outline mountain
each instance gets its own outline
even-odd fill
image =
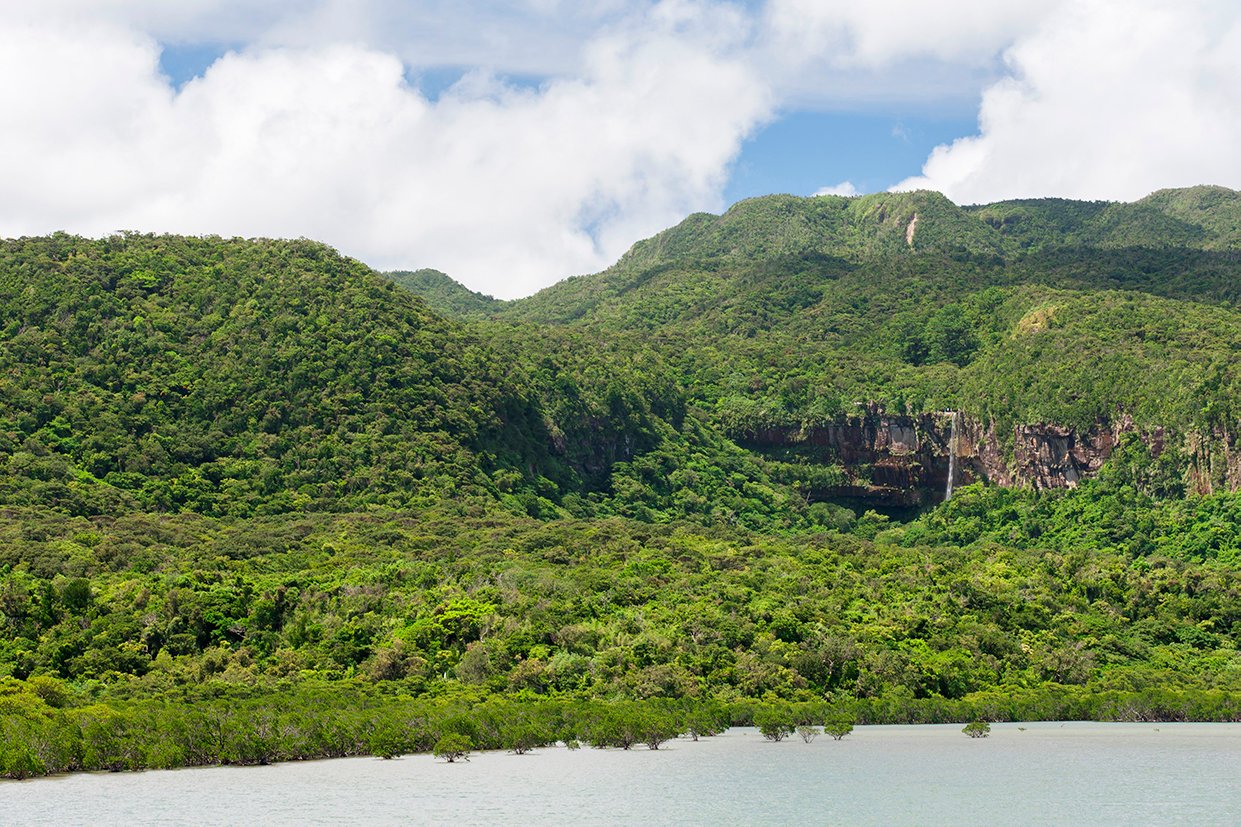
[[[680,224],[634,246],[616,265],[601,274],[568,279],[501,310],[508,316],[545,322],[563,322],[627,303],[622,297],[634,291],[657,292],[660,283],[683,280],[669,273],[699,265],[730,280],[759,277],[773,287],[807,267],[817,267],[820,278],[833,277],[832,263],[906,264],[938,260],[959,279],[972,267],[1019,268],[1018,279],[1076,288],[1130,287],[1171,297],[1237,303],[1241,297],[1232,266],[1241,243],[1241,194],[1217,186],[1162,191],[1132,204],[1051,199],[1016,201],[962,208],[936,193],[920,192],[844,197],[767,196],[738,202],[723,215],[694,214]],[[1100,274],[1076,265],[1097,265],[1126,272]],[[989,275],[999,284],[1011,283],[995,272]],[[702,307],[684,307],[685,312],[700,312]]]
[[[500,500],[525,513],[680,517],[730,514],[751,527],[803,525],[814,502],[894,507],[938,503],[955,452],[957,480],[1064,488],[1098,472],[1116,447],[1131,437],[1178,462],[1184,491],[1230,490],[1241,484],[1236,353],[1241,351],[1237,234],[1241,195],[1220,187],[1158,192],[1133,204],[1025,201],[961,208],[931,192],[811,199],[777,196],[742,201],[722,216],[696,215],[635,247],[605,273],[567,280],[525,300],[504,303],[470,292],[436,270],[381,276],[317,243],[132,235],[92,241],[61,234],[0,245],[0,363],[6,391],[0,402],[0,501],[94,513],[138,509],[231,515],[434,503],[446,496]]]
[[[422,297],[431,309],[442,315],[467,316],[485,314],[500,304],[496,299],[470,290],[440,271],[428,269],[413,271],[394,271],[385,273],[386,277],[405,289]]]
[[[505,392],[494,364],[458,327],[431,314],[422,302],[324,247],[307,242],[270,242],[126,235],[100,241],[60,236],[11,242],[0,248],[0,305],[6,325],[0,351],[7,389],[0,413],[7,501],[65,505],[90,512],[136,507],[217,514],[296,508],[324,500],[406,502],[443,487],[479,485],[473,454],[498,423]]]
[[[426,504],[448,497],[527,496],[535,508],[540,491],[588,490],[610,463],[647,444],[657,410],[678,408],[630,373],[624,389],[609,380],[607,360],[592,359],[597,378],[574,383],[575,367],[563,371],[554,390],[541,380],[558,357],[550,340],[538,363],[430,311],[424,302],[358,263],[311,242],[127,235],[96,241],[62,235],[0,244],[0,377],[0,503],[51,506],[85,514],[149,509],[227,515]]]
[[[1053,246],[1097,248],[1176,248],[1206,250],[1237,250],[1241,245],[1241,194],[1223,187],[1200,186],[1191,188],[1161,190],[1133,203],[1076,202],[1059,199],[1020,200],[969,208],[971,212],[996,229],[1006,239],[1026,249]]]
[[[493,317],[590,331],[602,339],[640,336],[681,372],[693,403],[707,411],[728,436],[763,456],[823,467],[843,466],[850,480],[818,495],[850,495],[897,503],[933,501],[945,489],[952,411],[970,433],[961,446],[963,478],[1061,487],[1094,473],[1127,433],[1154,446],[1169,444],[1186,460],[1189,487],[1203,491],[1241,486],[1237,436],[1239,379],[1234,355],[1241,350],[1241,252],[1236,244],[1241,195],[1221,187],[1159,192],[1132,205],[1040,200],[961,208],[934,193],[885,194],[857,198],[772,196],[740,202],[722,216],[696,215],[635,247],[607,272],[566,281],[492,311]]]

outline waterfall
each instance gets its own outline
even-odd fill
[[[949,457],[949,464],[945,497],[945,501],[951,498],[953,491],[958,444],[957,429],[958,414],[954,410],[951,414],[951,427],[948,447]]]

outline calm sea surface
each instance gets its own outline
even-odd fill
[[[574,825],[877,824],[1241,825],[1241,724],[1156,724],[1032,723],[994,725],[989,739],[968,739],[957,726],[861,726],[839,743],[822,736],[809,745],[799,739],[769,744],[753,729],[737,729],[701,742],[675,741],[656,752],[554,748],[523,756],[487,752],[452,766],[421,755],[395,760],[346,759],[242,768],[221,767],[123,774],[83,774],[21,782],[0,782],[0,824],[313,824]]]

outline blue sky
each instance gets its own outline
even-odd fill
[[[939,117],[920,112],[795,111],[784,113],[744,142],[724,192],[727,203],[772,192],[808,196],[823,188],[850,182],[859,193],[881,192],[918,173],[933,148],[976,132],[976,116]]]
[[[320,239],[379,269],[438,268],[473,288],[504,297],[522,296],[567,276],[605,269],[632,244],[698,211],[721,211],[739,199],[763,194],[935,189],[960,204],[1039,196],[1134,200],[1157,188],[1207,183],[1241,187],[1241,6],[1230,0],[867,0],[194,0],[46,0],[0,7],[0,199],[0,237],[65,230],[94,236],[124,230]]]
[[[181,89],[188,81],[201,76],[221,57],[228,51],[244,48],[244,44],[225,44],[213,42],[203,43],[160,43],[159,68],[170,80],[174,88]]]

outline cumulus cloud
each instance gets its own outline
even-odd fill
[[[407,83],[402,60],[364,46],[260,47],[226,55],[178,92],[158,72],[159,48],[152,38],[115,22],[24,21],[0,28],[0,78],[31,77],[31,83],[0,83],[0,110],[11,127],[0,131],[0,235],[43,233],[58,228],[95,235],[119,229],[319,238],[380,268],[433,266],[495,296],[520,296],[569,274],[602,269],[633,243],[697,209],[718,209],[727,170],[745,135],[770,112],[769,90],[735,54],[747,21],[739,14],[712,14],[709,6],[666,1],[633,24],[612,27],[583,48],[579,74],[547,80],[537,89],[515,87],[484,71],[474,72],[433,101]]]
[[[814,196],[839,196],[852,197],[859,194],[858,190],[851,181],[845,181],[834,185],[823,187],[814,192]]]
[[[499,72],[544,75],[572,73],[581,66],[580,44],[595,37],[603,27],[645,17],[661,0],[415,0],[122,0],[40,0],[36,3],[8,4],[2,15],[7,19],[74,21],[88,19],[142,32],[162,43],[243,44],[256,48],[316,48],[331,43],[351,43],[395,55],[410,67],[482,67]]]
[[[765,15],[772,42],[784,54],[798,61],[822,58],[838,65],[876,67],[920,57],[950,62],[989,62],[1021,33],[1037,23],[1055,9],[1062,0],[950,0],[933,3],[913,3],[902,0],[771,0]]]
[[[1233,3],[1205,0],[1085,0],[1065,5],[1016,42],[1005,54],[1010,76],[992,85],[982,96],[978,134],[935,149],[920,175],[899,184],[899,189],[938,189],[959,203],[980,202],[1015,197],[1054,196],[1094,199],[1135,199],[1157,188],[1213,182],[1241,188],[1241,11]]]

